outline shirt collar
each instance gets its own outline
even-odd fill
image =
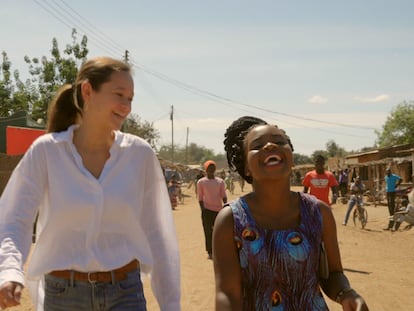
[[[73,143],[73,136],[74,130],[78,128],[80,124],[74,124],[69,126],[67,130],[60,132],[56,132],[52,133],[53,138],[56,143],[62,142],[66,142]],[[115,139],[114,138],[113,146],[121,147],[121,144],[124,136],[122,132],[120,131],[114,131]]]

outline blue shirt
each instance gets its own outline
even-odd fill
[[[396,190],[396,185],[399,180],[403,180],[402,179],[400,176],[393,174],[389,175],[387,175],[385,176],[386,188],[386,192],[395,192]]]

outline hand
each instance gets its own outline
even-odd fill
[[[0,288],[0,308],[3,309],[19,305],[22,293],[23,285],[19,283],[15,282],[5,282]]]
[[[344,311],[369,311],[368,307],[365,302],[364,299],[355,292],[354,292],[347,295],[346,294],[341,302]]]

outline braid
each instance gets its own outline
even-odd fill
[[[267,125],[268,123],[261,119],[255,117],[249,116],[244,116],[234,121],[227,129],[224,135],[225,136],[224,143],[227,159],[228,164],[230,169],[237,172],[244,180],[250,184],[253,182],[252,177],[245,174],[246,161],[245,158],[244,142],[246,134],[254,127],[260,125]],[[284,133],[287,140],[293,152],[294,148],[289,137],[283,129],[279,129]],[[275,124],[274,126],[278,128]]]
[[[245,158],[244,143],[244,139],[249,129],[254,126],[267,124],[267,122],[261,119],[249,116],[244,116],[234,121],[227,129],[225,133],[224,145],[227,157],[227,161],[230,169],[237,172],[247,182],[251,184],[252,182],[252,177],[245,174]]]

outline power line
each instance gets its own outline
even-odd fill
[[[79,17],[81,21],[83,21],[88,25],[91,27],[88,29],[93,29],[97,31],[94,33],[99,33],[99,35],[102,35],[108,42],[112,44],[113,47],[118,48],[121,46],[121,45],[108,36],[98,28],[96,27],[85,18],[82,16],[75,10],[65,2],[66,1],[61,0],[62,3],[75,14]]]
[[[326,124],[355,129],[372,130],[376,130],[376,128],[352,124],[348,124],[316,119],[282,112],[250,104],[243,103],[199,88],[184,82],[178,80],[156,71],[144,65],[132,60],[131,64],[146,73],[183,90],[233,108],[235,104],[241,111],[240,106],[246,107],[268,113],[284,116],[295,119],[314,122],[322,124]],[[92,38],[98,41],[101,48],[106,51],[108,49],[117,55],[123,53],[116,49],[121,48],[122,47],[96,27],[93,25],[62,0],[61,1],[71,12],[64,8],[53,0],[52,0],[59,9],[54,8],[52,8],[53,12],[40,3],[38,0],[32,0],[35,2],[54,17],[67,26],[76,28],[77,27],[86,34],[88,35],[88,32],[78,25],[69,19],[74,25],[73,27],[60,17],[57,14],[61,15],[60,9],[66,12],[71,18],[77,20],[93,34],[89,34]],[[63,15],[66,20],[68,17]]]
[[[292,118],[308,121],[333,125],[344,127],[364,129],[365,130],[376,130],[375,128],[363,126],[354,125],[342,123],[318,120],[313,118],[303,117],[291,114],[285,113],[280,112],[265,108],[260,107],[255,105],[248,104],[233,100],[213,93],[208,91],[203,90],[167,76],[166,75],[148,68],[145,66],[136,62],[133,62],[137,67],[151,75],[188,91],[215,101],[223,104],[226,103],[232,103],[236,105],[247,107],[262,111],[285,116]]]
[[[69,28],[72,29],[80,29],[83,33],[87,34],[88,38],[92,38],[91,43],[92,44],[102,49],[108,53],[108,55],[118,58],[124,53],[120,50],[116,50],[110,45],[109,45],[103,40],[96,35],[87,31],[81,26],[69,18],[74,16],[68,12],[69,17],[61,12],[60,10],[55,7],[56,5],[61,9],[63,8],[55,3],[54,7],[50,2],[45,1],[49,6],[47,7],[37,0],[32,0],[37,4],[59,21]]]

